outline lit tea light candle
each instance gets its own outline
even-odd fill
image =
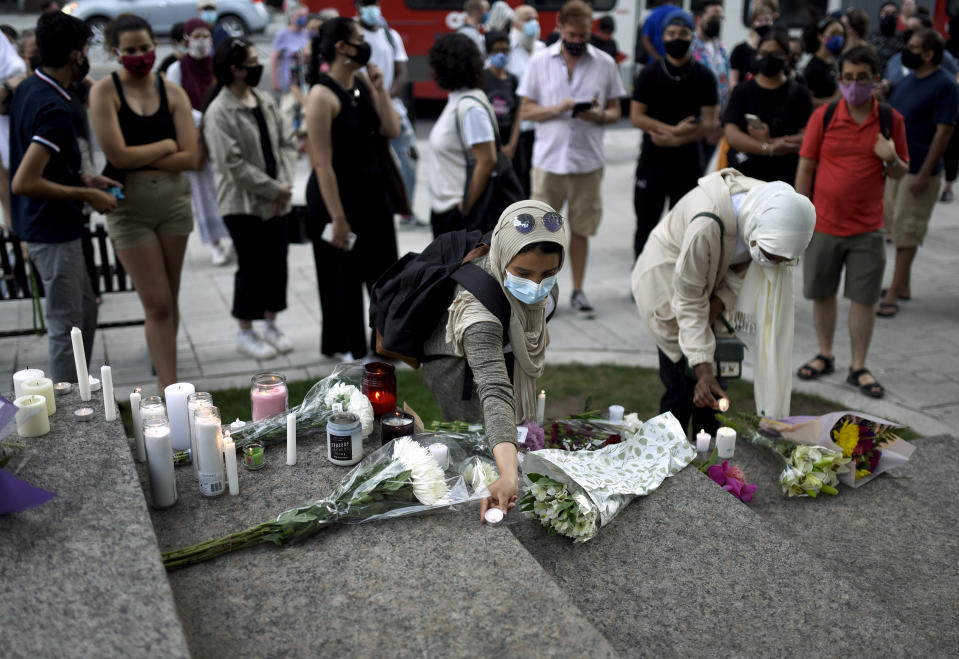
[[[259,442],[254,441],[243,448],[243,466],[248,470],[260,470],[264,465],[264,446]]]
[[[701,429],[701,430],[696,436],[696,448],[697,452],[702,453],[708,452],[710,448],[711,436],[710,434]]]
[[[91,420],[93,416],[93,409],[88,407],[83,407],[74,411],[74,416],[75,420],[82,422],[87,422]]]
[[[717,431],[716,440],[717,454],[720,459],[728,459],[733,457],[735,449],[735,444],[737,435],[735,430],[728,427],[720,427]]]
[[[488,509],[484,515],[484,519],[488,524],[495,525],[501,522],[504,518],[504,514],[502,510],[498,508],[493,507]]]
[[[15,417],[17,432],[20,437],[27,438],[38,437],[47,434],[50,430],[50,426],[45,397],[41,395],[28,394],[17,398],[13,402],[17,410]]]
[[[56,397],[64,396],[72,392],[72,384],[65,382],[54,383],[54,393]]]
[[[718,407],[720,412],[724,412],[728,411],[730,404],[728,398],[723,397],[718,400]]]

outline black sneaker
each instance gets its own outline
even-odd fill
[[[942,193],[940,199],[941,202],[946,203],[952,202],[954,198],[952,190],[949,188],[945,188]]]
[[[577,311],[579,315],[585,318],[594,318],[596,314],[595,309],[590,304],[583,291],[574,291],[571,298],[571,306]]]

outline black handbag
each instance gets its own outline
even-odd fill
[[[497,161],[484,191],[465,215],[464,220],[466,230],[478,230],[485,234],[495,228],[503,211],[510,205],[525,198],[524,191],[510,159],[501,150],[497,122],[487,105],[474,95],[464,95],[459,102],[466,98],[471,98],[479,102],[489,115],[493,128]],[[464,204],[467,198],[476,164],[475,158],[463,139],[459,118],[459,107],[457,107],[455,121],[458,135],[467,160],[467,173],[463,196]]]

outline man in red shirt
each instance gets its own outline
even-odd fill
[[[843,266],[846,270],[844,294],[850,301],[849,327],[851,343],[851,365],[846,380],[866,395],[876,398],[884,396],[884,388],[864,366],[873,329],[876,304],[879,298],[885,263],[883,216],[884,175],[898,180],[908,172],[908,148],[903,117],[887,106],[882,112],[872,93],[879,80],[877,57],[871,48],[857,46],[844,53],[839,62],[839,84],[843,98],[835,104],[823,104],[810,116],[804,136],[796,179],[796,191],[812,198],[817,212],[816,229],[806,253],[803,269],[804,297],[813,300],[814,318],[820,353],[798,370],[800,379],[811,380],[834,371],[833,339],[837,318],[837,292]],[[891,139],[882,134],[880,114],[891,117],[887,131],[891,132]]]

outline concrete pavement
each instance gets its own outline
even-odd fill
[[[959,205],[937,204],[925,245],[920,249],[913,275],[913,300],[902,304],[897,318],[878,319],[867,365],[888,390],[884,400],[869,399],[844,382],[849,358],[849,340],[845,325],[849,305],[841,300],[835,346],[837,373],[811,383],[794,379],[795,390],[820,395],[850,408],[887,416],[908,424],[923,434],[948,433],[959,420],[959,331],[959,265],[953,256],[959,249]],[[180,304],[182,324],[178,342],[179,377],[205,389],[247,385],[253,372],[268,369],[281,371],[292,379],[320,378],[334,365],[319,353],[320,314],[311,246],[291,245],[289,256],[288,310],[280,315],[280,324],[297,346],[294,352],[262,363],[239,355],[234,348],[236,325],[230,315],[234,265],[217,268],[210,264],[209,252],[195,231],[191,236],[184,270]],[[640,134],[623,122],[606,132],[607,168],[603,184],[604,220],[592,242],[585,289],[599,314],[595,320],[580,319],[567,305],[571,279],[568,269],[559,275],[563,305],[551,323],[550,363],[613,363],[652,367],[657,365],[656,347],[637,315],[629,293],[634,217],[632,202],[633,170]],[[120,397],[134,386],[155,387],[142,328],[101,331],[97,336],[93,367],[110,360]],[[9,379],[11,373],[28,365],[43,368],[47,360],[46,338],[0,339],[0,377]],[[801,272],[796,268],[796,333],[793,370],[817,352],[811,304],[801,297]],[[134,294],[106,295],[101,308],[101,320],[142,317],[142,307]],[[29,304],[5,302],[0,313],[0,328],[31,326]],[[428,227],[398,228],[400,253],[421,249],[431,239]],[[414,207],[420,217],[429,217],[426,160],[420,168]],[[418,127],[420,154],[428,154],[428,121]],[[309,167],[301,161],[297,179],[297,193],[301,200]],[[747,351],[745,377],[751,377],[751,351]],[[890,245],[886,281],[891,277],[892,249]],[[264,264],[264,276],[268,276],[269,264]]]

